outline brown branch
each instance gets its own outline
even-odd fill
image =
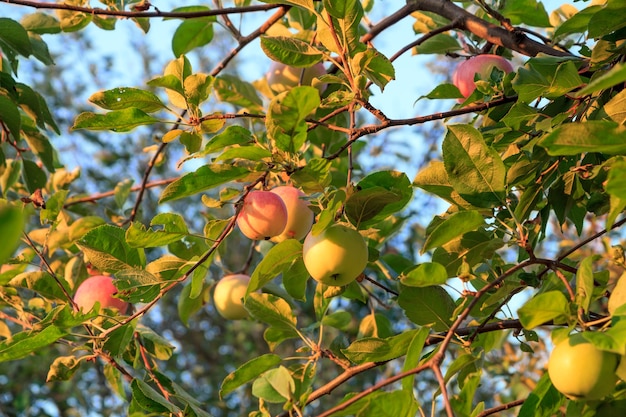
[[[371,134],[377,133],[387,128],[399,126],[409,126],[447,118],[470,113],[477,112],[509,103],[517,100],[517,96],[512,96],[484,103],[461,108],[445,112],[435,113],[426,116],[404,119],[390,119],[386,122],[375,125],[368,125],[356,130],[353,136],[333,154],[325,157],[326,159],[330,160],[338,158],[352,143],[364,136]]]
[[[218,9],[189,12],[163,12],[155,8],[155,12],[139,11],[128,11],[86,7],[63,3],[52,3],[27,0],[0,0],[0,2],[18,6],[24,6],[39,9],[64,10],[79,12],[92,15],[98,15],[131,18],[179,18],[184,19],[247,13],[267,11],[282,6],[274,4],[257,5],[240,7],[230,7]]]
[[[73,198],[68,200],[63,207],[67,208],[73,205],[84,203],[92,203],[98,200],[109,197],[114,196],[116,192],[115,190],[94,194],[89,196]],[[144,188],[152,188],[170,184],[171,183],[178,179],[176,178],[169,178],[171,179],[157,180],[146,184]],[[139,191],[142,187],[142,185],[138,185],[130,189],[131,192],[135,192]]]
[[[525,399],[520,399],[485,410],[476,417],[486,417],[497,413],[503,411],[522,405],[525,401]]]

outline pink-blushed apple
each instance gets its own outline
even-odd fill
[[[482,54],[470,58],[460,63],[457,67],[452,78],[453,83],[465,98],[469,97],[474,91],[476,87],[474,79],[476,74],[483,80],[489,77],[494,67],[498,68],[506,73],[513,72],[513,67],[511,63],[501,56],[490,54]],[[459,102],[463,101],[461,98]]]
[[[325,89],[327,85],[316,80],[322,75],[327,73],[322,62],[317,63],[310,67],[302,68],[290,66],[277,62],[273,62],[266,76],[268,84],[275,93],[281,93],[299,85],[316,87],[321,94]]]
[[[79,285],[74,296],[74,301],[80,310],[87,312],[91,310],[98,301],[101,309],[105,308],[116,309],[124,315],[128,309],[128,303],[114,296],[118,291],[113,282],[113,277],[102,275],[96,275],[88,278]]]
[[[255,190],[249,193],[245,198],[236,222],[243,235],[253,240],[266,240],[281,234],[286,227],[288,215],[286,206],[282,199],[276,194],[269,191]]]
[[[619,360],[619,355],[614,353],[598,349],[580,333],[576,333],[561,341],[555,346],[550,356],[548,364],[548,373],[554,387],[570,399],[587,401],[592,400],[599,400],[613,392],[618,379],[616,372]]]
[[[333,225],[316,235],[309,233],[303,242],[303,260],[306,268],[312,278],[321,283],[331,286],[344,286],[355,280],[364,270],[368,261],[368,250],[366,242],[359,232],[344,225]]]
[[[245,318],[249,315],[243,305],[246,292],[250,279],[249,275],[241,274],[234,274],[225,276],[219,280],[214,289],[213,298],[214,305],[218,313],[227,320],[237,320]]]
[[[287,209],[287,221],[286,226],[281,234],[272,238],[271,241],[279,242],[291,238],[298,240],[302,239],[308,234],[311,229],[315,216],[312,210],[308,206],[308,202],[302,198],[307,194],[292,186],[288,185],[273,188],[271,192],[277,194],[283,201]]]

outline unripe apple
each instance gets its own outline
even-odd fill
[[[281,93],[299,85],[308,86],[312,86],[318,89],[321,93],[326,89],[326,84],[322,83],[315,79],[326,73],[323,63],[321,62],[307,68],[301,68],[289,66],[278,62],[273,62],[266,76],[267,81],[271,89],[276,93]]]
[[[581,333],[577,333],[558,343],[553,350],[550,356],[548,366],[548,373],[554,387],[569,398],[575,400],[598,400],[609,394],[614,390],[617,379],[616,370],[618,365],[619,355],[598,349],[590,342],[585,339]]]
[[[490,54],[482,54],[470,58],[460,63],[457,67],[452,78],[453,83],[465,98],[469,97],[474,91],[476,87],[474,80],[477,73],[481,79],[487,79],[495,66],[506,73],[513,72],[513,67],[510,62],[501,56]],[[461,103],[463,100],[459,100]]]
[[[100,275],[96,275],[88,278],[80,284],[75,293],[74,297],[74,301],[82,312],[88,312],[93,308],[96,302],[100,302],[100,309],[107,308],[116,309],[122,314],[126,313],[128,307],[128,303],[120,299],[113,297],[118,291],[113,282],[113,280],[110,276]]]
[[[251,240],[265,240],[281,234],[285,228],[288,216],[286,206],[282,199],[276,194],[269,191],[254,190],[250,192],[244,200],[243,205],[237,217],[237,224],[242,233]]]
[[[292,186],[280,186],[272,189],[271,192],[276,194],[284,201],[287,211],[287,221],[286,226],[281,234],[272,238],[271,241],[279,242],[291,238],[298,240],[302,239],[310,232],[314,219],[314,213],[308,206],[307,201],[301,198],[307,196],[300,190]]]
[[[250,279],[249,275],[241,274],[226,275],[216,284],[213,295],[214,306],[219,314],[226,319],[233,320],[243,319],[249,315],[243,306],[245,296]]]
[[[303,245],[303,260],[308,273],[317,281],[330,286],[344,286],[355,280],[364,270],[368,261],[368,249],[365,241],[358,231],[342,225],[333,225],[316,235],[309,233],[306,238]]]

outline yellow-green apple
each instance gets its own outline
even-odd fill
[[[225,276],[219,280],[214,289],[213,298],[214,305],[218,313],[223,317],[230,320],[236,320],[246,318],[248,314],[243,305],[246,292],[250,279],[249,275],[241,274],[234,274]]]
[[[510,62],[501,56],[490,54],[482,54],[470,58],[460,63],[453,74],[452,80],[454,85],[458,88],[462,95],[466,98],[472,94],[476,87],[474,80],[477,73],[480,78],[484,80],[488,78],[495,67],[507,73],[513,72],[513,67]],[[464,100],[459,99],[459,103]]]
[[[616,310],[623,305],[626,304],[626,272],[620,276],[609,298],[607,307],[610,314],[613,315]]]
[[[582,333],[575,333],[557,344],[551,353],[548,364],[548,374],[555,388],[569,398],[575,400],[598,400],[613,392],[617,380],[616,369],[618,365],[619,355],[599,349],[583,337]]]
[[[316,235],[309,233],[305,239],[303,246],[303,260],[308,273],[317,281],[330,286],[344,286],[355,280],[364,270],[368,261],[368,250],[366,242],[359,232],[343,225],[333,225]]]
[[[285,228],[288,216],[287,211],[287,207],[279,195],[268,191],[256,190],[250,192],[245,198],[243,204],[236,221],[241,232],[250,239],[255,240],[265,240],[281,234]]]
[[[306,196],[304,192],[292,186],[281,186],[273,188],[271,192],[276,194],[284,201],[287,211],[287,221],[286,226],[281,234],[272,238],[271,240],[277,242],[292,238],[298,240],[302,239],[310,232],[314,219],[314,213],[309,207],[307,201],[302,198]]]
[[[113,277],[102,275],[95,275],[88,278],[79,285],[74,296],[74,301],[80,310],[87,312],[91,310],[98,301],[101,308],[117,309],[122,314],[126,313],[128,307],[128,303],[120,299],[115,297],[118,291],[113,282]]]
[[[325,90],[326,85],[320,82],[317,78],[326,73],[323,63],[320,62],[310,67],[302,68],[290,66],[277,62],[273,62],[266,76],[268,84],[275,93],[281,93],[299,85],[312,86],[318,89],[321,93]]]

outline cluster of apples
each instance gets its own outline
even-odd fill
[[[278,186],[268,191],[256,190],[249,192],[244,200],[236,221],[239,229],[243,235],[252,240],[268,240],[279,242],[289,239],[303,240],[303,262],[310,276],[319,282],[331,286],[344,286],[355,280],[365,269],[368,259],[367,244],[358,231],[343,225],[334,224],[317,234],[311,232],[315,217],[306,200],[306,195],[300,190],[292,186]],[[213,296],[215,308],[225,319],[244,319],[248,314],[243,306],[243,301],[250,277],[244,274],[234,274],[223,277],[216,285]]]

